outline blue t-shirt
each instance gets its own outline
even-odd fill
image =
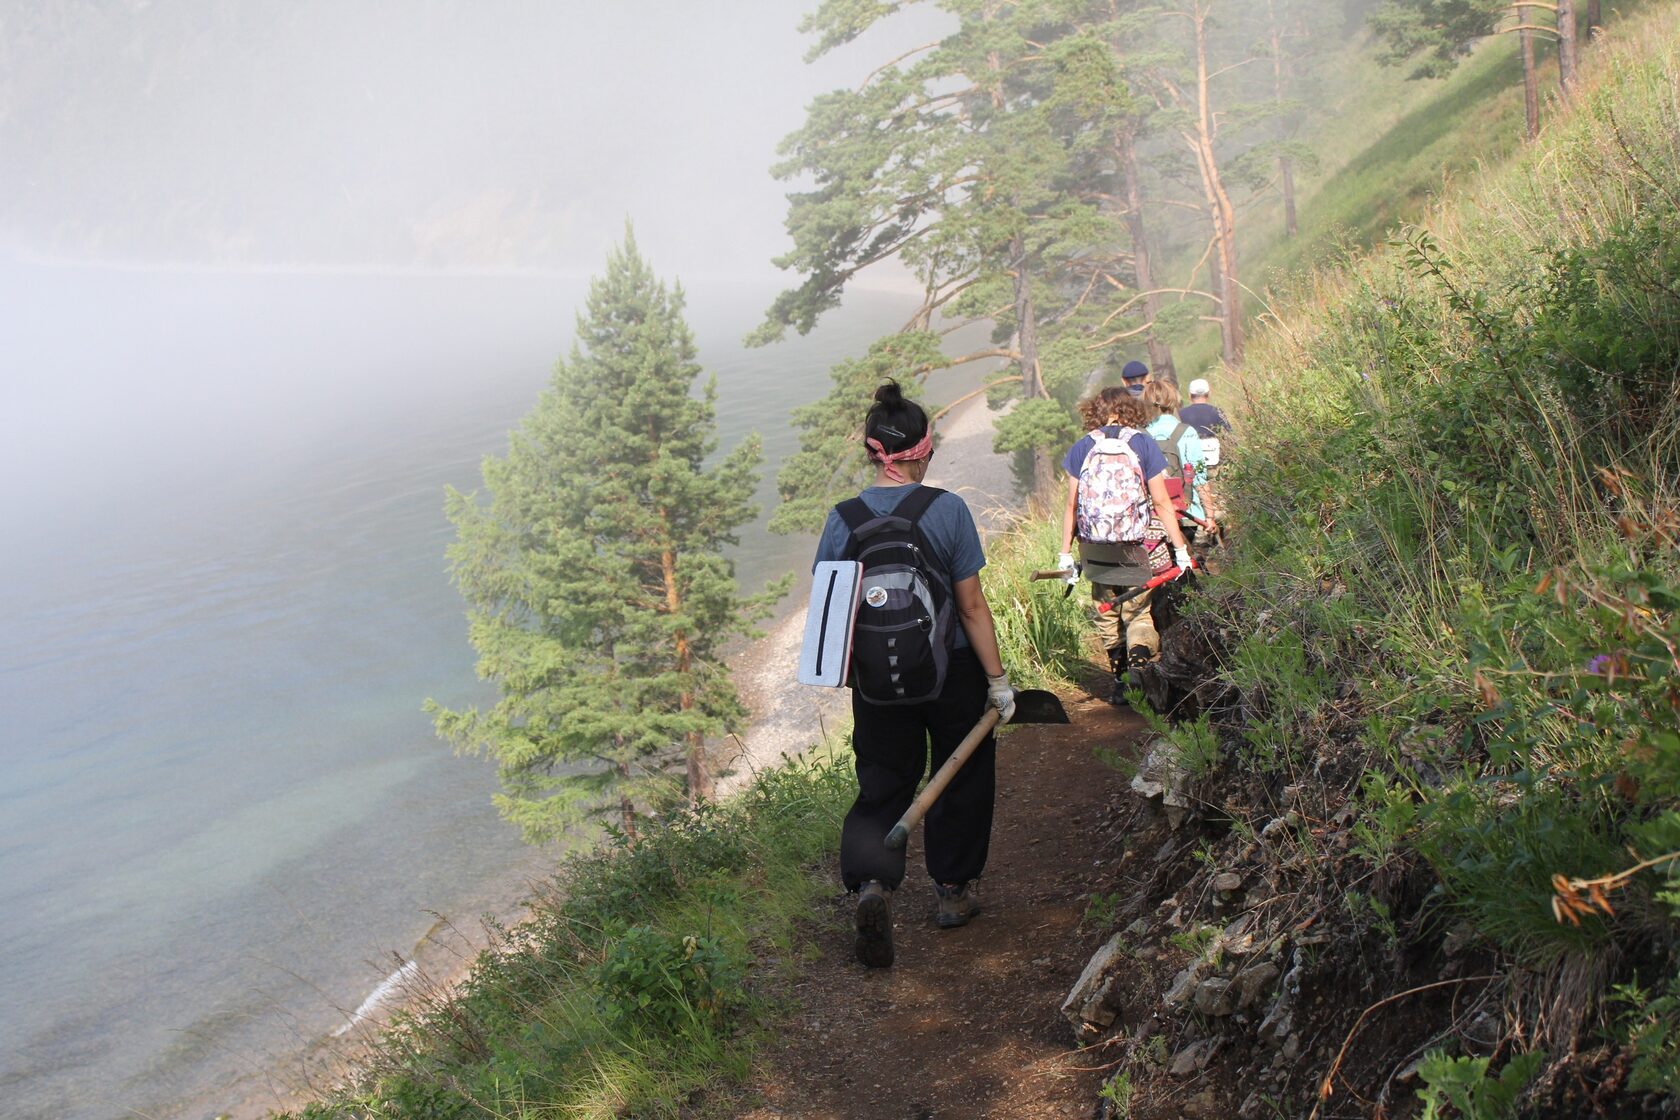
[[[943,584],[946,594],[954,600],[954,584],[979,573],[986,563],[976,524],[965,501],[955,493],[945,492],[932,501],[917,524],[933,555],[932,576]],[[836,510],[831,509],[819,539],[814,563],[844,558],[851,531]],[[867,507],[878,516],[890,514],[919,484],[867,487],[858,494]],[[954,645],[960,649],[970,643],[959,624],[955,628]]]
[[[1167,473],[1168,465],[1156,442],[1146,433],[1136,432],[1129,442],[1139,461],[1146,482]],[[1093,434],[1087,433],[1071,447],[1064,458],[1063,467],[1070,477],[1077,479],[1083,466],[1085,459],[1095,442]],[[1110,425],[1101,430],[1109,437],[1118,437],[1120,429],[1117,425]]]
[[[1178,415],[1181,420],[1195,428],[1198,435],[1205,438],[1215,434],[1219,429],[1230,430],[1230,424],[1219,409],[1208,403],[1193,403],[1180,409]]]

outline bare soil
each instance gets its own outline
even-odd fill
[[[854,960],[851,900],[838,886],[809,933],[818,955],[777,993],[793,1005],[733,1114],[751,1120],[798,1117],[803,1120],[1090,1117],[1104,1074],[1102,1053],[1079,1051],[1058,1008],[1105,932],[1100,921],[1086,921],[1091,885],[1110,856],[1097,849],[1119,807],[1127,778],[1095,756],[1096,747],[1129,749],[1143,727],[1141,719],[1082,694],[1066,699],[1071,725],[1017,727],[1000,742],[998,800],[989,866],[982,882],[983,912],[964,928],[940,931],[933,922],[933,892],[913,838],[910,875],[893,900],[896,964],[888,970],[866,969]]]

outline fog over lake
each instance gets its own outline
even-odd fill
[[[897,278],[885,275],[809,338],[749,352],[738,345],[776,291],[783,190],[766,170],[814,92],[859,78],[855,57],[802,65],[797,4],[279,4],[140,3],[11,11],[0,49],[0,439],[6,547],[0,555],[0,929],[10,949],[0,961],[0,1097],[6,1117],[164,1116],[334,1028],[442,913],[470,924],[482,908],[505,905],[543,862],[493,813],[489,764],[453,757],[419,709],[428,695],[456,705],[484,696],[444,560],[443,486],[476,487],[481,456],[497,453],[566,348],[585,285],[629,220],[655,269],[685,286],[703,363],[719,377],[719,429],[726,446],[758,430],[770,461],[758,492],[768,506],[774,463],[796,445],[787,412],[826,389],[828,368],[904,320]],[[809,544],[767,536],[760,519],[735,554],[748,585],[797,562]],[[928,29],[898,20],[876,33],[919,43]]]

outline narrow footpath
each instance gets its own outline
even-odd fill
[[[912,842],[909,877],[893,899],[896,964],[888,970],[866,970],[853,959],[851,909],[838,886],[810,934],[821,953],[782,994],[794,1004],[734,1115],[753,1120],[927,1120],[950,1118],[1089,1117],[1104,1076],[1102,1051],[1079,1051],[1058,1009],[1092,950],[1106,934],[1103,921],[1088,917],[1091,884],[1120,852],[1104,850],[1105,822],[1120,812],[1128,777],[1095,756],[1099,747],[1130,753],[1143,722],[1079,692],[1066,699],[1071,725],[1021,727],[1010,731],[998,745],[999,793],[990,861],[982,886],[983,913],[965,928],[941,932],[933,923],[933,895],[916,840]]]

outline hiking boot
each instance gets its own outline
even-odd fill
[[[894,959],[891,928],[890,891],[876,879],[863,884],[857,905],[855,920],[856,934],[855,951],[858,961],[867,967],[874,968],[891,967]]]
[[[1128,688],[1126,659],[1118,648],[1108,650],[1109,667],[1113,680],[1111,690],[1107,698],[1107,703],[1117,708],[1128,708],[1129,704],[1126,694]]]
[[[936,923],[942,929],[954,928],[967,924],[970,919],[980,912],[981,906],[978,896],[978,880],[971,880],[960,885],[935,884],[937,904]]]

